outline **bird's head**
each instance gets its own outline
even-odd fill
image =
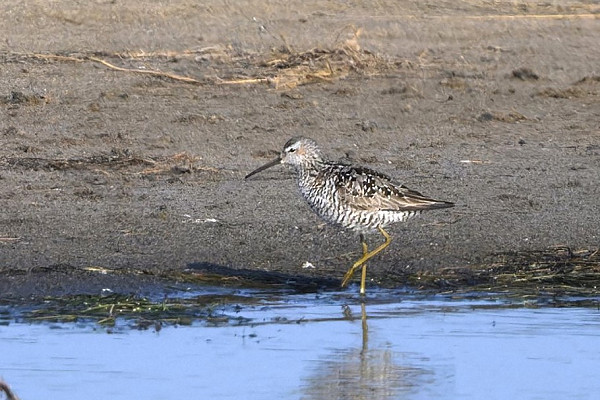
[[[285,164],[294,167],[297,171],[303,168],[307,168],[316,164],[323,162],[323,159],[319,148],[315,141],[309,138],[303,137],[294,137],[287,142],[279,156],[274,160],[262,166],[248,174],[245,178],[246,179],[266,169],[279,164]]]

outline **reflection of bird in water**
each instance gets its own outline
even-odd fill
[[[452,207],[453,203],[431,199],[402,185],[394,184],[388,176],[370,169],[329,162],[324,159],[317,145],[313,140],[302,137],[294,137],[286,143],[279,157],[248,174],[246,179],[270,167],[280,164],[290,165],[295,170],[301,193],[315,212],[328,223],[335,224],[359,233],[363,252],[362,257],[353,264],[343,278],[342,287],[348,283],[358,268],[362,266],[361,294],[365,294],[366,266],[367,261],[387,247],[391,241],[391,237],[383,228],[397,222],[402,222],[418,214],[422,211]],[[380,231],[386,241],[370,252],[364,237],[364,233]]]
[[[304,380],[302,399],[377,399],[382,400],[403,398],[402,394],[414,391],[415,382],[420,382],[420,377],[430,373],[424,369],[396,364],[396,358],[400,358],[386,343],[382,348],[368,344],[368,337],[367,314],[365,304],[361,303],[362,346],[337,350],[320,360],[310,376]],[[347,311],[343,310],[344,316],[347,317]]]
[[[362,338],[362,353],[366,353],[368,349],[368,329],[367,318],[366,307],[364,302],[361,302],[361,316]]]
[[[1,380],[0,381],[0,392],[4,392],[6,395],[7,400],[19,400],[19,398],[12,392],[10,388],[6,383]]]
[[[364,353],[367,350],[368,346],[368,329],[366,309],[365,303],[361,301],[361,311],[362,333],[362,338],[363,347],[362,349]],[[347,305],[343,305],[342,310],[343,315],[344,319],[352,321],[355,319],[352,312],[351,308]]]

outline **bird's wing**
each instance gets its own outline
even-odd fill
[[[361,167],[342,167],[338,173],[337,191],[341,201],[353,208],[359,210],[382,211],[416,211],[451,207],[453,203],[431,199],[402,185],[397,185],[392,182],[391,178],[386,175],[370,169]]]

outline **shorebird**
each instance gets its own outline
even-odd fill
[[[360,294],[365,295],[366,262],[390,245],[391,237],[384,228],[396,222],[403,222],[425,210],[440,209],[454,207],[454,203],[429,198],[402,185],[395,184],[387,175],[365,167],[353,166],[327,161],[323,156],[316,142],[306,137],[294,137],[285,144],[283,150],[277,158],[246,175],[245,180],[266,169],[279,164],[288,165],[294,170],[301,193],[315,213],[328,223],[340,226],[358,233],[362,247],[362,256],[351,267],[344,276],[341,286],[346,286],[358,268],[362,267]],[[379,231],[386,241],[370,252],[365,239],[365,234]]]

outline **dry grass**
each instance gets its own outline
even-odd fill
[[[115,171],[143,176],[150,175],[167,175],[202,172],[215,173],[222,173],[219,169],[200,165],[200,157],[184,152],[162,157],[140,157],[127,152],[113,151],[112,153],[79,158],[61,159],[27,158],[0,158],[0,165],[6,165],[12,168],[19,168],[36,170],[38,169],[50,171],[79,170],[90,170],[102,172],[108,175]]]
[[[359,40],[362,30],[359,28],[354,31],[353,37],[337,44],[332,49],[317,48],[302,52],[292,52],[287,45],[279,51],[274,52],[266,59],[258,59],[254,62],[257,67],[258,77],[222,80],[219,83],[226,84],[251,83],[267,83],[277,89],[290,89],[298,86],[312,83],[329,82],[346,77],[353,72],[365,75],[372,75],[386,71],[393,67],[393,63],[377,55],[362,49],[359,44]]]
[[[190,304],[186,304],[176,301],[166,299],[162,302],[153,302],[145,298],[120,295],[100,296],[80,295],[57,298],[45,298],[43,306],[35,308],[24,315],[25,319],[32,322],[49,321],[71,322],[78,321],[94,321],[101,325],[114,326],[118,318],[133,320],[136,328],[146,328],[153,326],[158,330],[163,323],[190,325],[194,318],[205,318],[209,316],[207,308],[201,307],[197,309]]]
[[[411,284],[429,288],[433,287],[457,290],[498,291],[508,291],[516,295],[527,295],[536,296],[542,293],[571,296],[597,296],[600,289],[600,250],[574,250],[565,246],[558,246],[541,251],[528,251],[498,254],[488,263],[479,266],[466,269],[447,269],[433,273],[429,272],[417,274],[409,279]]]
[[[354,72],[367,75],[377,74],[390,69],[395,64],[383,58],[360,48],[359,41],[362,29],[354,29],[353,37],[335,44],[332,48],[317,48],[301,52],[293,52],[288,45],[274,51],[267,56],[256,54],[237,55],[230,47],[211,47],[177,52],[171,51],[146,52],[142,51],[99,55],[95,53],[91,54],[80,54],[5,53],[1,55],[4,60],[35,60],[49,62],[97,63],[117,72],[140,74],[193,84],[219,84],[223,85],[242,84],[266,84],[277,89],[288,89],[311,83],[328,82],[343,78]],[[197,61],[208,61],[216,67],[221,66],[222,73],[231,76],[199,79],[156,69],[129,68],[117,65],[118,60],[131,59],[142,59],[148,61],[159,61],[166,58],[193,58]],[[230,71],[243,64],[244,76],[238,76]]]
[[[489,111],[490,112],[485,112],[481,114],[477,117],[478,121],[483,122],[495,120],[494,121],[509,123],[514,123],[528,119],[524,115],[518,112],[514,111],[507,112]]]

